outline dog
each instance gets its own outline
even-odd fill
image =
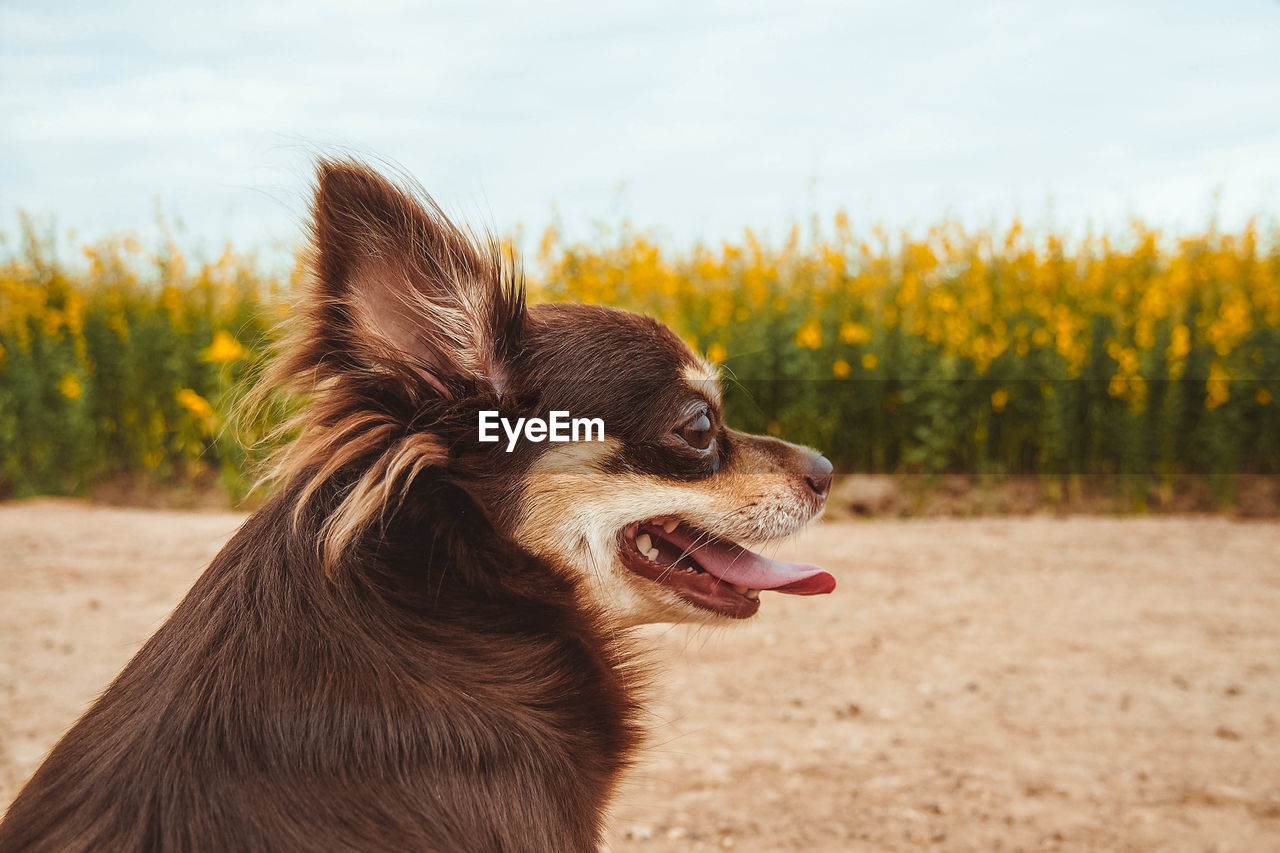
[[[604,808],[642,738],[638,715],[646,679],[627,629],[650,622],[726,623],[756,614],[762,589],[806,595],[831,592],[836,581],[819,567],[773,561],[742,546],[792,535],[822,511],[833,467],[816,451],[731,429],[723,422],[718,372],[655,319],[595,305],[526,303],[523,280],[493,240],[479,240],[452,224],[426,196],[352,160],[324,159],[319,162],[311,228],[311,278],[286,345],[259,387],[259,400],[282,391],[308,400],[289,427],[295,437],[275,463],[276,493],[235,534],[168,619],[46,758],[0,823],[0,851],[208,850],[213,851],[595,851],[602,841]],[[563,415],[603,425],[570,442],[545,433]],[[511,441],[495,442],[479,427],[496,415],[519,424]]]

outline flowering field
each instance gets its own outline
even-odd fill
[[[740,241],[676,250],[630,230],[586,244],[567,244],[549,230],[527,268],[531,299],[611,303],[664,319],[725,371],[730,422],[822,447],[843,471],[1060,475],[1119,474],[1148,485],[1188,474],[1280,473],[1280,231],[1243,230],[1167,238],[1137,223],[1124,233],[1072,239],[1013,228],[1002,234],[943,224],[921,235],[854,234],[843,215],[830,227],[770,244],[747,231]],[[0,248],[0,494],[75,493],[122,474],[162,481],[207,481],[216,473],[234,498],[245,490],[249,460],[226,422],[247,381],[268,356],[275,324],[287,318],[290,292],[300,273],[274,277],[250,256],[228,250],[218,258],[194,262],[172,243],[150,250],[125,237],[68,250],[30,226]]]

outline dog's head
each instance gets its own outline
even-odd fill
[[[830,592],[835,580],[818,567],[773,561],[743,546],[790,536],[821,512],[831,479],[831,463],[813,450],[733,430],[724,422],[718,373],[664,325],[650,318],[599,306],[556,304],[524,306],[523,291],[494,248],[481,249],[426,200],[395,187],[367,168],[350,162],[323,162],[314,207],[314,279],[295,345],[276,369],[316,397],[288,469],[308,472],[315,486],[346,469],[350,484],[321,541],[331,561],[356,548],[372,520],[402,498],[420,475],[443,476],[470,495],[498,534],[578,579],[601,609],[623,624],[750,617],[758,610],[760,590],[808,594]]]

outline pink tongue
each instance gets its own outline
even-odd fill
[[[724,581],[755,589],[766,589],[790,594],[805,595],[827,594],[833,591],[836,585],[834,577],[818,566],[778,561],[755,553],[739,545],[722,540],[714,540],[699,547],[695,542],[679,543],[682,547],[690,548],[693,559],[708,573]],[[677,537],[665,534],[672,539]]]

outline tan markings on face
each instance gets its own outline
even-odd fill
[[[718,407],[722,400],[718,369],[701,359],[699,359],[694,363],[687,365],[682,372],[682,377],[687,384],[696,391],[703,394],[713,401]]]
[[[786,536],[801,529],[820,508],[797,487],[796,478],[769,447],[790,448],[781,442],[739,434],[733,463],[706,480],[686,483],[638,473],[604,473],[604,464],[622,448],[615,438],[600,442],[563,445],[547,450],[526,476],[522,517],[515,532],[516,541],[536,555],[576,572],[600,607],[621,626],[668,621],[715,621],[719,618],[693,607],[670,591],[625,569],[619,558],[619,534],[627,525],[660,517],[676,517],[696,527],[744,544]]]

